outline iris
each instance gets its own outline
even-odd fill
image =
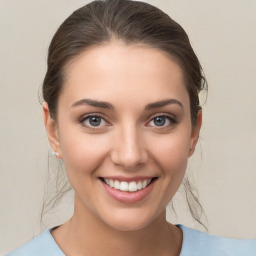
[[[102,120],[101,119],[103,118],[96,116],[91,116],[93,117],[89,117],[89,122],[91,126],[99,126],[100,125]]]
[[[157,116],[159,117],[155,117],[154,120],[154,124],[157,126],[163,126],[165,124],[166,120],[166,118],[162,116]]]

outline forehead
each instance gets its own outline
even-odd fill
[[[181,101],[188,101],[188,94],[184,82],[182,70],[176,62],[172,59],[170,55],[158,49],[142,45],[126,45],[118,40],[104,45],[92,47],[81,54],[71,62],[66,70],[66,77],[63,92],[60,97],[65,98],[66,104],[71,104],[80,98],[86,98],[90,97],[106,101],[110,101],[118,96],[122,101],[126,99],[147,103],[157,101],[169,97],[177,98]]]

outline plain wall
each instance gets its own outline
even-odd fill
[[[256,0],[179,0],[161,1],[153,0],[148,2],[158,6],[184,27],[190,38],[192,45],[200,60],[209,84],[208,100],[203,106],[203,124],[200,141],[195,155],[190,159],[189,172],[199,193],[199,197],[208,218],[209,233],[224,236],[238,238],[256,238],[256,148],[256,63]],[[44,128],[40,104],[38,98],[38,92],[46,70],[47,47],[55,31],[62,21],[77,8],[88,2],[81,0],[0,0],[0,131],[0,255],[5,253],[26,242],[41,231],[40,214],[47,166],[49,147]],[[171,221],[199,228],[192,220],[187,211],[182,193],[178,193],[176,201],[178,215],[176,219],[170,211],[168,217]],[[46,229],[61,223],[72,214],[72,205],[68,198],[57,211],[49,215],[45,222]]]

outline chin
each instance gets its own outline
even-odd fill
[[[105,215],[104,218],[104,222],[110,227],[116,230],[123,231],[136,231],[144,229],[150,225],[154,220],[154,216],[151,214],[147,214],[147,213],[135,210],[126,210],[118,212],[113,210],[109,216]]]

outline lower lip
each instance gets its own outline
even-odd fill
[[[117,190],[104,183],[105,182],[101,181],[108,194],[113,198],[118,201],[123,203],[127,203],[129,204],[138,202],[144,199],[151,191],[155,182],[153,182],[150,184],[144,189],[139,190],[135,192],[126,192],[119,190]]]

